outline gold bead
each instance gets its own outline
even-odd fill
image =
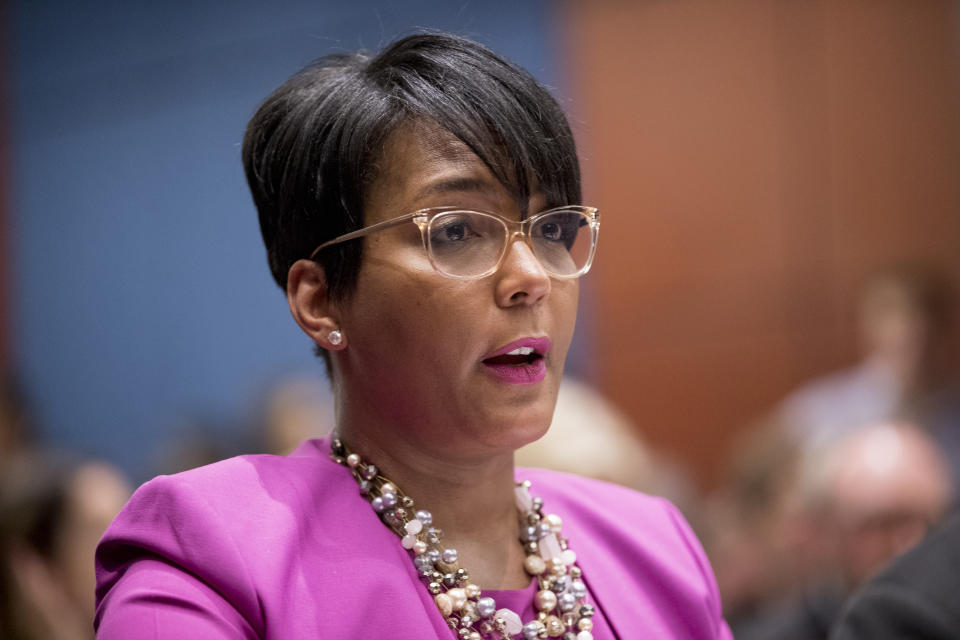
[[[545,623],[546,630],[549,637],[558,637],[562,636],[566,628],[561,620],[555,615],[547,616]]]

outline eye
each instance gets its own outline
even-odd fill
[[[482,234],[468,215],[445,215],[435,219],[431,225],[430,232],[431,242],[438,245],[462,243],[478,237]]]
[[[562,226],[556,222],[548,221],[539,226],[540,235],[544,238],[548,240],[558,241],[563,239],[564,236]]]
[[[569,249],[576,239],[580,227],[584,225],[586,221],[577,213],[556,213],[545,217],[536,224],[533,230],[533,235],[535,239],[553,243],[562,243]]]

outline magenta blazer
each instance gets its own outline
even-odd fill
[[[381,523],[346,470],[329,459],[326,439],[307,441],[288,457],[261,455],[242,456],[172,476],[161,476],[141,486],[104,535],[96,553],[97,593],[96,625],[99,640],[142,639],[187,640],[256,639],[269,640],[454,638],[396,536]],[[565,535],[578,556],[590,596],[615,634],[622,640],[640,638],[733,639],[723,619],[714,575],[696,538],[678,511],[666,501],[606,483],[540,470],[517,470],[518,478],[532,481],[531,493],[544,499],[544,510],[563,517]]]

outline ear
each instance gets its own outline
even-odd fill
[[[286,289],[289,307],[292,315],[299,326],[316,344],[330,351],[341,350],[347,346],[346,337],[342,338],[338,344],[333,344],[328,336],[335,330],[341,330],[335,305],[330,300],[324,271],[320,265],[313,261],[302,259],[294,263],[289,269]]]

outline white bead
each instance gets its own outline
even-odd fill
[[[409,534],[404,536],[401,540],[401,544],[404,549],[412,549],[417,541],[416,535]]]
[[[463,608],[467,601],[467,597],[464,588],[451,588],[446,593],[451,599],[453,610],[458,611]]]
[[[571,549],[565,549],[561,554],[561,559],[564,565],[570,566],[574,564],[577,560],[577,556],[575,552]]]
[[[591,632],[585,630],[580,632],[576,635],[577,640],[593,640],[593,636]]]
[[[563,523],[561,518],[554,514],[548,514],[543,518],[543,522],[549,525],[550,529],[553,533],[561,533]]]
[[[415,553],[419,555],[425,553],[427,550],[427,544],[424,542],[417,539],[411,547]]]
[[[546,560],[550,560],[561,557],[562,550],[555,534],[551,533],[543,538],[539,542],[539,550],[542,557]]]
[[[503,620],[506,626],[505,630],[509,636],[521,633],[523,626],[520,616],[511,610],[506,608],[502,608],[495,613],[495,618]]]
[[[405,525],[405,529],[408,534],[417,534],[421,532],[423,525],[421,521],[417,519],[409,520]]]
[[[361,459],[359,455],[355,453],[352,453],[347,456],[346,461],[350,468],[354,468],[360,463]]]
[[[531,511],[533,503],[532,498],[528,490],[525,486],[520,486],[515,488],[516,503],[519,510],[524,513]]]

